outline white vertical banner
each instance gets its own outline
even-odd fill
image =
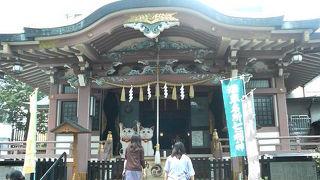
[[[256,138],[255,115],[253,96],[253,92],[252,90],[249,94],[242,99],[243,120],[244,123],[246,148],[247,153],[248,167],[248,180],[260,180],[260,173],[259,154],[257,140]]]
[[[30,95],[30,102],[29,106],[30,110],[30,117],[29,128],[27,138],[26,147],[26,151],[23,169],[23,172],[26,174],[33,173],[35,172],[36,158],[36,133],[37,113],[37,95],[38,89],[36,88],[34,92]]]

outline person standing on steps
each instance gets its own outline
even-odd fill
[[[193,166],[191,160],[185,153],[185,148],[183,143],[179,141],[180,142],[176,142],[173,146],[172,154],[167,158],[164,169],[165,173],[164,180],[194,180],[195,170],[194,172]]]
[[[134,134],[131,138],[131,142],[126,149],[125,156],[124,167],[122,175],[126,177],[124,178],[127,180],[140,180],[141,178],[142,171],[143,171],[145,176],[145,171],[144,150],[142,146],[141,145],[141,140],[140,135],[136,134]]]

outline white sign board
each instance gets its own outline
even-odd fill
[[[203,140],[203,131],[192,131],[191,135],[192,137],[192,146],[202,146],[204,145]]]

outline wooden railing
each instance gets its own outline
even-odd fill
[[[57,160],[58,159],[45,158],[41,158],[43,159],[37,159],[36,163],[36,167],[35,172],[36,172],[35,176],[36,176],[35,180],[40,180],[40,179],[49,169]],[[4,172],[5,170],[4,166],[5,167],[11,167],[9,168],[17,169],[21,168],[24,164],[24,160],[22,159],[8,159],[4,160],[1,160],[0,163],[0,169],[1,167]],[[60,178],[57,178],[57,176],[64,180],[67,178],[64,178],[66,174],[66,159],[63,158],[63,162],[61,162],[61,158],[58,167],[59,168],[55,168],[55,177],[53,177],[54,180],[58,180]],[[34,180],[34,173],[33,173],[31,174],[30,175],[30,180]],[[5,177],[0,177],[0,179],[3,179]]]
[[[40,179],[41,180],[66,180],[67,178],[67,168],[66,153],[64,152],[50,167]]]
[[[117,159],[114,161],[89,161],[88,164],[88,175],[87,179],[89,180],[94,179],[119,180],[123,179],[122,178],[122,174],[123,170],[124,159]]]
[[[290,115],[288,119],[288,123],[289,131],[290,136],[303,135],[307,135],[310,133],[311,125],[311,118],[307,115]]]
[[[63,152],[67,152],[67,156],[68,158],[72,157],[72,143],[74,142],[66,141],[40,141],[36,142],[36,158],[58,158]],[[25,159],[26,141],[9,141],[7,142],[0,142],[0,159]],[[48,152],[53,152],[51,153],[46,153]]]
[[[231,160],[229,159],[220,159],[202,158],[191,158],[194,169],[196,173],[196,179],[203,179],[222,180],[228,180],[233,178],[232,175]]]
[[[24,130],[14,129],[12,130],[13,132],[11,141],[24,141],[26,137],[26,133],[25,135],[26,131]],[[46,141],[47,139],[47,133],[43,133],[37,132],[36,138],[37,136],[37,141]]]
[[[320,136],[284,136],[280,137],[273,137],[257,138],[258,142],[258,146],[260,155],[267,154],[276,155],[274,154],[289,153],[312,153],[319,152],[320,148]],[[226,138],[220,138],[222,145],[223,156],[229,156],[229,140]]]
[[[191,157],[192,162],[194,169],[196,173],[196,179],[202,179],[223,180],[227,180],[232,179],[231,159],[213,159],[206,157]],[[122,179],[121,173],[123,170],[123,159],[117,159],[114,161],[88,161],[88,180],[95,179],[118,180]],[[147,173],[145,179],[149,179],[151,175]]]
[[[271,154],[290,153],[314,153],[320,150],[320,136],[285,136],[281,137],[275,137],[261,138],[257,138],[260,155],[268,154],[273,155]],[[229,151],[230,153],[229,146],[229,139],[227,138],[220,138],[219,140],[221,141],[222,147],[223,157],[228,157],[230,156]],[[91,158],[95,159],[99,159],[98,150],[99,146],[94,146],[96,147],[91,147],[91,151],[92,151],[96,152],[91,154]],[[95,144],[102,143],[103,142],[97,141],[91,141],[92,144],[97,143]]]
[[[269,154],[273,155],[283,153],[312,153],[320,151],[320,136],[286,136],[284,137],[279,137],[257,138],[258,142],[259,150],[261,155],[265,154]],[[72,158],[72,148],[73,142],[67,141],[38,141],[37,144],[37,151],[36,158],[57,158],[64,152],[66,152],[68,158]],[[18,141],[12,142],[8,142],[0,142],[0,159],[24,159],[25,153],[26,141]],[[229,143],[227,138],[220,138],[222,146],[223,157],[229,157]],[[91,159],[99,159],[98,150],[99,146],[92,145],[90,155]],[[103,142],[97,141],[92,141],[91,144],[98,144]]]

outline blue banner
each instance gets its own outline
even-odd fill
[[[241,97],[242,99],[244,93],[243,86],[243,80],[239,78],[235,78],[231,79],[225,80],[221,82],[222,86],[222,90],[226,117],[228,131],[230,148],[230,153],[231,157],[246,156],[246,151],[243,120],[242,106]]]

